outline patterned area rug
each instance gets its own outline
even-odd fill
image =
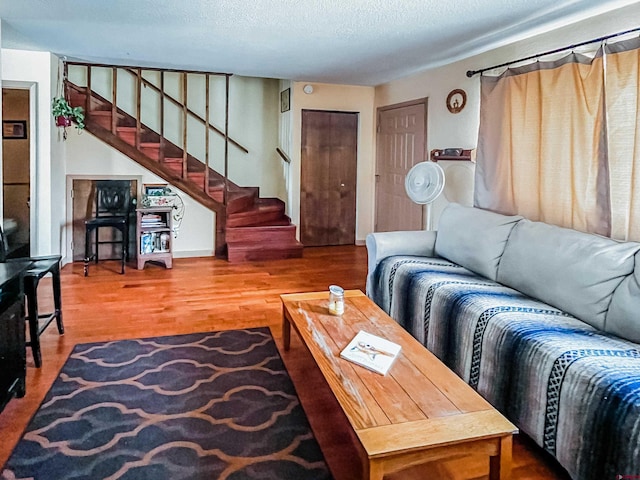
[[[330,479],[330,474],[268,328],[250,329],[77,345],[2,471],[2,479],[31,479],[40,480],[73,479],[179,480],[186,479]]]

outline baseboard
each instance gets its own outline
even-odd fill
[[[203,257],[210,257],[215,256],[213,251],[207,250],[195,250],[191,251],[173,251],[173,258],[182,258]]]
[[[366,240],[356,240],[355,243],[356,246],[366,246]]]

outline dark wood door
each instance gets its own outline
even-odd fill
[[[306,246],[346,245],[355,243],[356,211],[357,136],[358,130],[358,114],[354,113],[302,110],[301,193],[300,197],[301,235],[301,242]]]

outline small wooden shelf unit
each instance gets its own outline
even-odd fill
[[[173,245],[172,230],[172,213],[173,207],[170,206],[166,207],[150,207],[137,209],[137,233],[136,237],[137,253],[137,267],[139,270],[143,269],[147,261],[163,262],[166,268],[172,268],[172,249]]]

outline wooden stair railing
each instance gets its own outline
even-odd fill
[[[173,97],[165,92],[163,93],[163,89],[158,87],[152,82],[142,77],[142,83],[148,87],[161,94],[168,100],[174,104],[182,108],[182,103]],[[187,107],[187,111],[190,116],[198,120],[204,124],[207,124],[207,128],[223,137],[225,136],[224,132],[208,122],[209,115],[206,115],[207,119],[203,118],[199,115]],[[245,153],[249,153],[248,149],[230,137],[229,142]],[[206,100],[208,107],[209,92],[207,91]],[[132,69],[126,68],[130,73],[135,74]],[[207,90],[209,90],[209,82],[205,83]]]
[[[143,78],[143,68],[97,65],[101,68],[110,68],[112,72],[112,102],[91,89],[91,65],[80,64],[87,69],[85,87],[76,85],[67,79],[67,67],[65,63],[65,93],[71,104],[84,106],[86,113],[86,127],[88,131],[184,192],[206,207],[216,212],[215,256],[226,256],[230,262],[302,257],[302,245],[296,239],[296,228],[285,214],[284,202],[276,198],[260,198],[258,187],[241,187],[228,180],[228,153],[229,143],[247,152],[247,150],[228,136],[229,119],[228,102],[230,74],[225,76],[226,101],[224,130],[217,129],[209,123],[210,104],[209,77],[206,73],[205,120],[187,108],[187,72],[182,72],[182,102],[165,93],[164,71],[160,71],[160,87]],[[205,162],[187,152],[187,127],[189,117],[204,123],[205,132],[213,131],[224,136],[224,172],[220,173],[210,167],[210,152],[208,134],[205,143]],[[152,89],[160,95],[160,131],[156,132],[142,122],[142,91],[143,85]],[[118,70],[135,75],[135,114],[129,114],[117,105]],[[166,139],[164,127],[165,113],[164,103],[165,98],[179,107],[183,127],[181,147]]]

